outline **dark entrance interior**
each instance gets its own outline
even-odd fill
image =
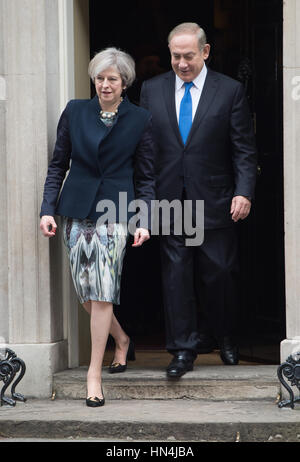
[[[190,1],[187,14],[174,7],[174,2],[154,0],[146,2],[138,0],[120,4],[115,8],[111,4],[90,0],[90,28],[91,58],[98,51],[108,46],[116,46],[130,53],[136,61],[137,77],[136,84],[129,90],[129,98],[138,104],[140,87],[143,80],[170,69],[170,59],[166,40],[169,32],[175,25],[185,21],[196,22],[204,28],[212,48],[208,66],[243,82],[247,93],[255,127],[259,160],[256,196],[250,217],[239,225],[241,272],[240,337],[241,353],[245,359],[267,363],[279,363],[279,343],[285,336],[285,308],[283,218],[283,201],[282,52],[282,0],[222,0]],[[164,348],[164,320],[160,276],[160,263],[158,239],[154,237],[139,249],[132,249],[129,243],[123,271],[121,306],[114,311],[123,326],[134,339],[139,348]]]

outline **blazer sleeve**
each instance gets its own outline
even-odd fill
[[[40,216],[47,215],[54,216],[58,196],[67,171],[69,171],[72,148],[69,131],[69,125],[65,108],[60,118],[57,129],[57,138],[52,159],[49,165],[46,179],[44,187],[43,199],[41,207]]]
[[[148,98],[147,91],[146,87],[147,83],[148,82],[144,81],[141,88],[140,97],[140,106],[144,108],[149,110]]]
[[[257,171],[257,155],[254,131],[248,104],[242,84],[239,84],[235,93],[231,113],[231,118],[230,135],[232,146],[232,157],[235,180],[235,187],[234,196],[241,195],[253,198],[254,196]]]
[[[136,149],[135,155],[134,174],[135,194],[137,201],[137,206],[141,200],[147,206],[146,208],[140,207],[139,218],[140,216],[140,227],[151,229],[151,200],[155,200],[155,145],[153,135],[152,117],[150,117],[145,128],[141,138]]]

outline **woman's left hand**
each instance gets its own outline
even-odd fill
[[[150,235],[148,230],[143,228],[137,228],[134,234],[134,242],[132,245],[133,247],[137,247],[142,245],[143,243],[149,239],[150,239]]]

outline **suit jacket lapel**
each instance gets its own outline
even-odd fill
[[[218,76],[214,73],[208,69],[207,75],[205,81],[200,99],[198,105],[195,116],[194,117],[193,122],[186,144],[187,145],[190,141],[192,137],[199,127],[206,113],[212,104],[214,98],[218,87]]]
[[[193,122],[186,144],[186,147],[199,127],[204,116],[211,105],[217,91],[219,79],[217,75],[209,69],[208,70],[205,82]],[[163,95],[168,113],[171,125],[180,144],[183,146],[181,135],[179,129],[176,112],[175,99],[175,73],[171,70],[166,76],[163,85]]]
[[[79,129],[81,131],[85,141],[86,146],[89,146],[88,150],[91,154],[98,155],[98,149],[99,145],[108,133],[108,129],[105,124],[101,122],[99,115],[101,109],[99,103],[98,96],[96,95],[89,101],[80,115],[80,119],[81,125]]]
[[[163,82],[163,95],[168,113],[171,125],[180,144],[183,145],[183,143],[179,129],[178,124],[176,112],[175,99],[175,73],[171,70],[166,76]]]
[[[84,127],[84,131],[88,145],[92,145],[90,150],[97,156],[99,151],[99,146],[109,134],[117,122],[118,118],[123,116],[129,109],[130,105],[129,99],[125,97],[119,107],[119,111],[115,123],[111,127],[107,127],[101,120],[99,116],[99,113],[101,109],[97,95],[89,101],[83,114],[81,120],[82,124]]]

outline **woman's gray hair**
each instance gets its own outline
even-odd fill
[[[170,42],[175,35],[188,34],[193,34],[197,35],[198,39],[199,47],[200,51],[203,49],[206,43],[206,35],[204,31],[197,23],[188,22],[177,25],[169,34],[168,37],[168,42],[170,45]]]
[[[132,57],[127,53],[121,50],[114,47],[109,47],[97,53],[94,57],[90,62],[88,68],[88,73],[93,83],[98,74],[110,67],[115,67],[120,74],[123,83],[127,88],[134,82],[136,74],[135,73],[135,63]]]

